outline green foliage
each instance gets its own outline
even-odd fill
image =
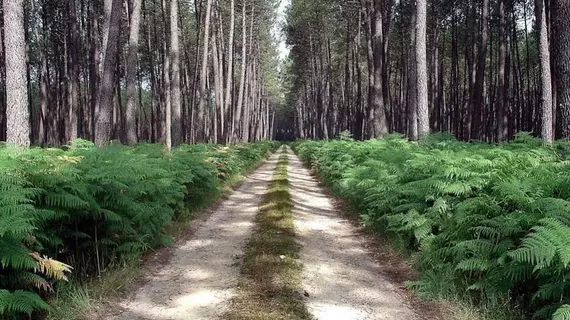
[[[265,142],[224,147],[211,145],[183,146],[167,154],[161,145],[144,144],[134,147],[111,145],[104,148],[95,148],[91,142],[79,140],[62,149],[33,149],[22,151],[0,148],[0,319],[49,310],[49,306],[41,299],[51,295],[55,281],[66,280],[72,269],[74,278],[80,279],[103,273],[107,267],[135,259],[143,252],[173,242],[165,231],[173,220],[180,219],[192,211],[204,206],[219,192],[224,181],[247,170],[265,158],[268,152],[277,148],[275,143]]]
[[[303,160],[311,163],[319,175],[338,194],[348,200],[360,210],[363,224],[375,231],[386,233],[413,252],[422,275],[420,279],[408,284],[424,295],[437,297],[461,295],[475,303],[503,305],[508,303],[537,318],[565,319],[569,317],[570,287],[568,280],[570,273],[570,166],[567,142],[559,142],[553,147],[544,146],[541,140],[520,133],[512,143],[496,145],[459,142],[453,137],[439,134],[430,136],[419,142],[411,142],[396,136],[365,142],[342,140],[327,142],[305,141],[296,143],[294,147]]]

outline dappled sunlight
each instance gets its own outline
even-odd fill
[[[239,272],[239,259],[243,254],[243,249],[254,225],[254,219],[259,209],[260,203],[269,186],[278,158],[277,152],[261,167],[246,179],[242,185],[220,205],[207,221],[197,230],[190,240],[176,248],[170,263],[160,270],[147,278],[148,282],[135,293],[131,300],[125,301],[122,305],[125,311],[113,318],[117,320],[128,319],[214,319],[222,315],[226,311],[233,296]]]
[[[294,210],[296,230],[302,247],[301,258],[304,264],[303,285],[308,294],[307,301],[309,309],[316,319],[328,320],[417,319],[417,315],[404,303],[405,299],[397,293],[397,288],[382,275],[381,265],[376,262],[365,248],[364,240],[358,237],[357,230],[352,224],[341,216],[317,181],[293,153],[289,151],[289,167],[290,188]]]

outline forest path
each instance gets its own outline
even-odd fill
[[[419,318],[406,303],[406,298],[397,292],[397,287],[383,275],[381,266],[366,249],[368,243],[358,233],[356,228],[350,221],[343,219],[341,213],[335,208],[331,199],[295,154],[288,148],[289,164],[289,189],[294,207],[295,227],[301,249],[301,259],[303,263],[302,284],[309,296],[306,301],[310,312],[317,320],[384,320],[411,320]]]
[[[239,264],[246,242],[251,234],[255,218],[262,200],[268,189],[281,152],[276,152],[241,184],[194,233],[189,240],[176,248],[171,261],[154,274],[149,275],[146,283],[136,291],[125,301],[121,303],[122,312],[109,319],[122,320],[147,319],[152,320],[174,320],[183,319],[202,320],[218,318],[226,312],[230,301],[234,295],[239,273]]]

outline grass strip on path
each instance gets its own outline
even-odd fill
[[[255,221],[256,228],[246,247],[239,282],[237,297],[233,300],[230,312],[224,319],[238,320],[249,319],[312,319],[304,302],[301,286],[301,278],[302,265],[299,259],[300,248],[296,241],[292,211],[293,207],[290,196],[287,170],[288,164],[288,157],[284,148],[275,172],[272,184],[261,206]]]

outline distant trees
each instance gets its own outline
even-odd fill
[[[29,0],[24,11],[24,1],[7,0],[3,3],[4,39],[0,57],[0,110],[0,140],[18,144],[62,145],[78,137],[93,140],[100,146],[116,138],[129,145],[142,141],[162,142],[169,148],[180,143],[253,141],[273,137],[277,121],[284,131],[294,130],[297,137],[329,139],[349,130],[356,139],[380,138],[389,133],[404,133],[412,140],[437,131],[451,132],[462,140],[505,141],[521,130],[531,132],[549,141],[570,136],[570,3],[560,0],[471,0],[467,1],[427,0],[292,0],[285,29],[292,52],[281,73],[274,36],[276,0],[199,0],[195,1],[159,0]]]
[[[24,1],[4,1],[2,14],[5,23],[3,47],[0,56],[0,95],[8,99],[0,99],[0,141],[6,140],[8,134],[13,143],[28,145],[32,143],[57,146],[79,137],[95,141],[99,145],[104,145],[114,138],[131,145],[141,141],[162,142],[168,147],[191,142],[218,142],[268,139],[273,134],[273,123],[268,119],[281,104],[275,41],[271,33],[276,13],[275,0],[200,0],[191,2],[172,0],[29,0],[24,12]],[[236,27],[236,16],[243,15],[248,27]],[[243,66],[245,73],[242,79],[233,71]],[[248,40],[241,43],[233,40],[242,37]]]
[[[385,114],[387,132],[404,134],[413,139],[431,132],[451,132],[462,140],[501,141],[512,138],[520,130],[544,136],[546,141],[554,140],[552,129],[554,120],[558,128],[556,138],[570,138],[570,92],[570,57],[569,6],[568,1],[556,0],[546,1],[541,10],[535,10],[534,1],[488,0],[453,1],[443,0],[426,1],[422,0],[387,1],[293,0],[289,13],[288,42],[293,45],[289,103],[295,115],[297,136],[307,138],[328,138],[348,130],[358,139],[383,136],[385,132],[376,129],[378,115]],[[536,15],[535,24],[531,24],[534,11]],[[549,77],[550,63],[554,74]]]

